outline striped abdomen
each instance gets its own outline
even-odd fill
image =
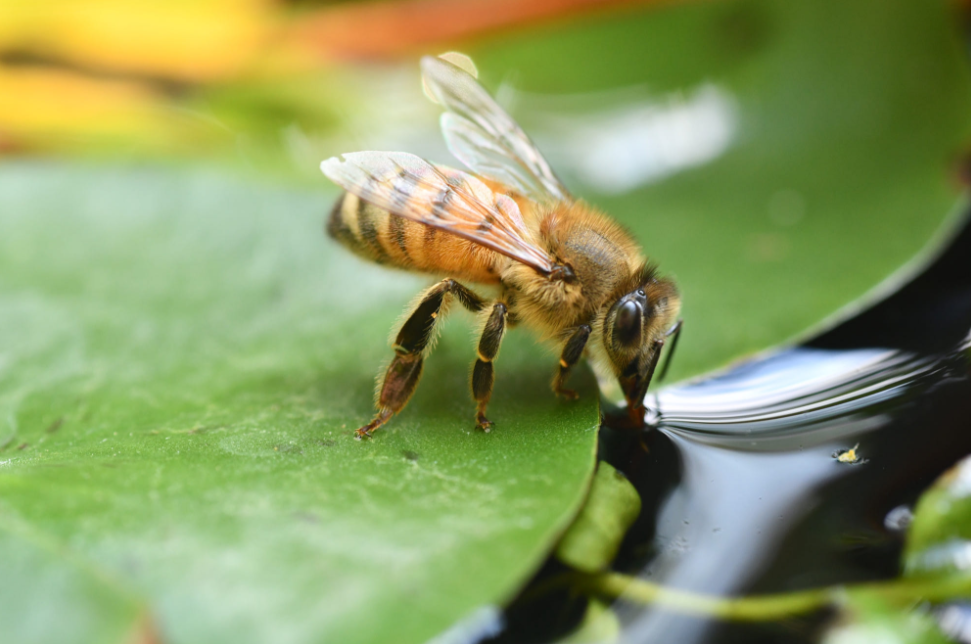
[[[331,213],[327,226],[328,234],[357,255],[377,263],[407,270],[437,274],[483,283],[497,283],[499,270],[506,258],[482,246],[444,231],[390,213],[360,199],[353,194],[345,192],[338,200]]]

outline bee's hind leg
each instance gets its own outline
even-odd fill
[[[394,342],[395,355],[384,374],[376,401],[377,413],[370,423],[356,430],[356,439],[368,438],[394,415],[404,408],[417,387],[423,368],[423,361],[433,337],[436,323],[443,312],[447,296],[454,294],[467,309],[474,312],[483,309],[486,303],[477,295],[453,279],[445,279],[427,290],[421,297],[418,304],[402,326]]]
[[[558,371],[552,384],[553,390],[557,395],[561,395],[570,400],[576,400],[579,396],[576,391],[564,388],[563,386],[572,368],[579,360],[582,355],[591,332],[591,327],[585,324],[577,327],[566,343],[560,357]]]
[[[501,302],[493,304],[492,310],[484,326],[477,351],[478,358],[473,367],[471,383],[473,397],[477,403],[477,428],[487,433],[491,430],[494,423],[486,418],[485,412],[491,397],[494,381],[494,374],[493,363],[498,354],[505,328],[508,311],[507,305]]]

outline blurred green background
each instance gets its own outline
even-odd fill
[[[319,188],[328,200],[333,191],[316,168],[322,158],[357,149],[402,149],[448,163],[450,158],[437,133],[437,109],[419,94],[417,57],[458,48],[477,60],[483,80],[522,122],[574,190],[631,227],[649,255],[680,282],[685,294],[685,342],[673,376],[693,375],[798,334],[860,296],[918,252],[958,198],[956,163],[964,152],[971,96],[960,41],[962,6],[943,2],[782,2],[746,0],[669,3],[639,2],[366,2],[329,4],[223,0],[129,3],[102,0],[94,2],[7,2],[0,9],[0,145],[8,159],[29,156],[223,165],[265,180]]]

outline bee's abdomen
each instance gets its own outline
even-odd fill
[[[335,204],[326,227],[328,234],[356,254],[379,264],[391,264],[405,268],[411,268],[410,256],[403,252],[393,253],[386,243],[388,220],[388,213],[360,200],[354,194],[344,193]],[[399,259],[398,255],[405,255]]]
[[[333,207],[326,228],[329,235],[357,255],[376,263],[408,270],[448,275],[480,282],[495,282],[499,279],[495,268],[496,254],[478,245],[427,225],[388,212],[360,199],[354,194],[345,192]]]

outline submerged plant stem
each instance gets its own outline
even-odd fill
[[[586,593],[644,604],[652,604],[685,614],[735,621],[768,621],[816,611],[832,606],[838,606],[849,593],[863,593],[880,596],[887,601],[904,604],[919,600],[936,601],[958,597],[971,597],[971,575],[957,574],[941,577],[914,579],[902,579],[846,586],[834,586],[787,593],[731,598],[715,596],[668,588],[619,573],[608,573],[593,575],[570,573],[569,580]]]

